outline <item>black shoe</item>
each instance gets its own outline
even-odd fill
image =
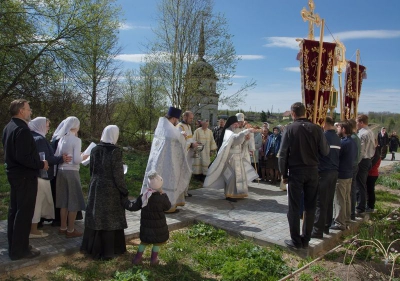
[[[233,198],[226,197],[226,201],[227,200],[231,202],[237,202],[237,200]]]
[[[329,227],[328,229],[324,229],[323,233],[327,235],[329,235]]]
[[[350,219],[353,221],[357,220],[356,219],[356,216],[355,215],[351,215]]]
[[[53,227],[60,227],[61,226],[61,222],[60,221],[56,221],[54,220],[51,225]]]
[[[301,245],[297,246],[295,245],[292,240],[284,240],[284,242],[287,246],[287,247],[292,249],[294,250],[298,250],[302,248],[302,245],[300,246]]]
[[[192,197],[192,194],[188,193],[185,197]]]
[[[83,216],[82,211],[78,211],[76,217],[75,221],[76,220],[83,220]]]
[[[319,239],[323,239],[323,235],[321,234],[311,233],[311,238]]]
[[[31,246],[29,250],[29,251],[22,256],[23,257],[18,258],[14,258],[10,257],[11,260],[28,259],[31,259],[36,257],[40,255],[41,252],[39,250],[33,249]]]
[[[332,225],[330,228],[330,229],[335,230],[341,230],[341,231],[345,230],[345,228],[338,225]]]
[[[306,241],[304,237],[303,236],[301,237],[302,243],[302,248],[304,249],[308,249],[309,245],[309,241]]]

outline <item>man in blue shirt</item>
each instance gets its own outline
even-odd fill
[[[336,230],[344,230],[346,227],[346,222],[350,221],[351,211],[351,188],[353,173],[353,163],[357,156],[358,151],[357,149],[357,145],[351,137],[352,130],[349,121],[343,121],[338,124],[337,131],[341,139],[341,148],[339,158],[339,166],[338,183],[336,188],[335,205],[335,209],[336,211],[334,223],[330,228]]]
[[[323,238],[323,233],[329,234],[329,228],[332,224],[333,212],[333,203],[337,179],[338,178],[339,158],[340,146],[341,142],[336,132],[333,119],[327,115],[323,128],[324,128],[324,134],[330,147],[329,154],[325,156],[321,155],[319,157],[319,162],[318,171],[319,179],[318,192],[313,231],[312,230],[311,238]]]

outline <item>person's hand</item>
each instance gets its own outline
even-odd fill
[[[252,157],[253,155],[253,151],[249,151],[249,153]]]
[[[282,182],[285,184],[289,183],[288,182],[288,178],[282,178]]]
[[[192,148],[194,149],[198,147],[199,143],[195,142],[193,143],[192,144]]]
[[[64,163],[68,163],[72,161],[72,156],[65,154],[63,154],[63,161]]]
[[[47,160],[43,160],[44,164],[43,170],[47,170],[46,171],[50,168],[49,167]]]
[[[82,156],[82,160],[86,160],[89,156],[89,155],[84,154],[80,155]]]
[[[250,139],[250,135],[249,134],[245,136],[245,140],[249,140]]]

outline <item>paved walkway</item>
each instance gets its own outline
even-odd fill
[[[279,189],[279,187],[263,183],[252,183],[249,188],[249,197],[234,203],[225,200],[222,189],[203,189],[191,190],[193,197],[187,198],[187,202],[178,214],[167,214],[167,222],[171,231],[184,227],[198,221],[204,222],[225,230],[234,235],[240,235],[252,240],[261,245],[279,245],[285,247],[284,240],[290,237],[287,219],[287,194]],[[25,259],[12,262],[8,257],[6,227],[8,221],[0,221],[0,273],[36,264],[60,254],[73,253],[79,251],[81,238],[68,239],[62,235],[58,235],[58,228],[45,225],[43,230],[51,235],[42,239],[31,239],[31,245],[40,250],[42,254],[37,258],[30,260]],[[308,250],[296,251],[303,256],[314,256],[333,248],[343,234],[348,235],[356,232],[357,227],[362,220],[369,219],[367,216],[356,220],[350,230],[343,232],[335,231],[321,239],[312,239]],[[127,212],[128,227],[125,231],[127,239],[139,237],[140,212]],[[83,232],[83,221],[77,221],[77,229]],[[382,167],[396,162],[382,160]]]

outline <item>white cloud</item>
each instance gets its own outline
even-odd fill
[[[115,59],[118,60],[126,62],[140,63],[143,62],[146,55],[147,54],[121,54],[116,56]]]
[[[342,41],[354,39],[381,39],[400,38],[400,30],[357,30],[353,31],[349,31],[339,32],[332,35],[336,38]],[[295,37],[265,37],[268,43],[262,46],[267,47],[278,47],[294,49],[299,49],[299,42],[297,42]],[[332,38],[327,38],[328,41],[333,41]],[[316,37],[315,40],[319,41],[319,37]]]
[[[297,38],[295,37],[266,37],[265,39],[269,42],[266,44],[262,46],[267,47],[278,47],[289,48],[298,50],[299,48],[299,42],[296,41]]]
[[[266,58],[262,55],[238,55],[238,57],[242,60],[260,60]]]
[[[340,32],[333,34],[335,38],[337,38],[340,40],[362,39],[383,39],[396,38],[400,37],[400,30],[358,30],[354,31],[350,31]]]
[[[148,26],[135,26],[131,24],[127,23],[121,23],[119,28],[120,30],[124,30],[141,29],[150,29],[150,27]]]
[[[296,67],[288,67],[284,68],[284,70],[292,72],[300,72],[300,67],[298,66]]]
[[[400,89],[383,89],[379,90],[374,91],[376,92],[385,93],[400,93]]]

